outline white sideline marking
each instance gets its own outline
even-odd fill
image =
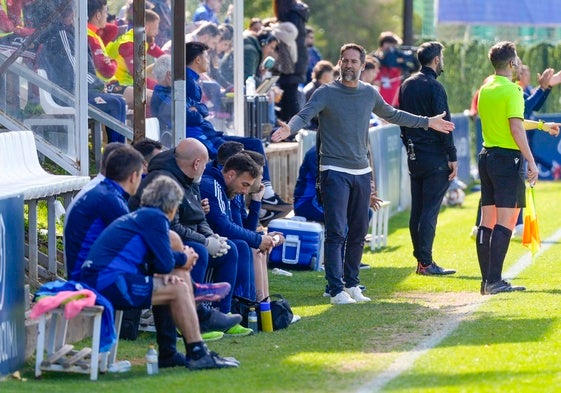
[[[481,298],[473,303],[464,308],[464,312],[456,314],[451,316],[449,321],[443,326],[441,330],[433,334],[427,339],[422,341],[414,348],[411,351],[405,352],[392,362],[388,368],[377,375],[371,380],[356,390],[357,393],[368,393],[379,392],[383,387],[406,371],[411,368],[416,360],[427,353],[431,349],[435,347],[443,340],[451,334],[460,324],[483,304],[492,297],[489,296],[481,296]],[[511,279],[516,277],[532,263],[532,258],[529,252],[521,257],[509,270],[502,275],[505,279]],[[561,239],[561,227],[549,238],[543,241],[541,248],[536,257],[548,250],[551,246]]]

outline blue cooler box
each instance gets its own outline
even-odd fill
[[[273,248],[269,257],[269,264],[290,268],[302,268],[316,270],[321,270],[323,263],[323,253],[324,233],[323,226],[319,223],[302,221],[291,219],[273,219],[268,226],[268,232],[282,232],[286,240],[283,244]]]

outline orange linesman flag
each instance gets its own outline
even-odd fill
[[[524,228],[522,240],[522,245],[529,249],[533,257],[539,251],[541,244],[538,223],[535,206],[534,188],[529,186],[526,190],[526,207],[524,211]]]

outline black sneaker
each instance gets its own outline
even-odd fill
[[[293,207],[292,205],[282,200],[279,195],[275,193],[272,197],[268,198],[262,198],[262,208],[267,210],[282,211],[287,213],[291,211]]]
[[[186,367],[191,370],[215,369],[226,368],[235,368],[239,367],[240,363],[234,358],[226,358],[220,357],[217,353],[213,352],[208,352],[204,356],[196,360],[190,359],[187,360]]]
[[[186,365],[186,359],[185,355],[179,352],[175,352],[172,356],[164,358],[158,358],[158,364],[159,368],[163,368],[180,367],[178,366],[185,367]]]
[[[360,270],[364,270],[371,269],[371,266],[367,264],[361,262],[360,265]]]
[[[238,314],[225,314],[216,309],[211,309],[209,315],[204,319],[200,319],[199,322],[201,332],[216,331],[220,331],[224,332],[228,330],[242,321],[242,316]]]
[[[265,212],[264,216],[259,218],[259,222],[263,227],[267,227],[270,222],[274,219],[282,218],[286,216],[290,211],[281,211],[269,210],[265,210]]]
[[[420,275],[425,275],[429,276],[436,275],[446,275],[455,274],[457,270],[450,269],[446,269],[439,266],[434,262],[433,261],[430,265],[426,266],[424,266],[420,263],[418,263],[416,273]]]
[[[501,280],[494,283],[486,283],[484,287],[484,292],[489,295],[506,292],[523,291],[527,289],[523,286],[514,286],[505,280]]]

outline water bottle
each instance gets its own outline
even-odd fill
[[[245,84],[246,90],[246,96],[255,96],[256,84],[253,75],[250,75],[246,80]]]
[[[258,323],[257,314],[254,307],[251,307],[249,312],[248,315],[248,328],[249,328],[253,331],[253,335],[258,333]]]
[[[158,374],[158,354],[154,346],[155,345],[150,345],[145,357],[146,357],[147,374],[149,375],[153,375]]]
[[[260,303],[261,328],[263,332],[272,332],[273,330],[272,318],[270,302],[266,301]]]

